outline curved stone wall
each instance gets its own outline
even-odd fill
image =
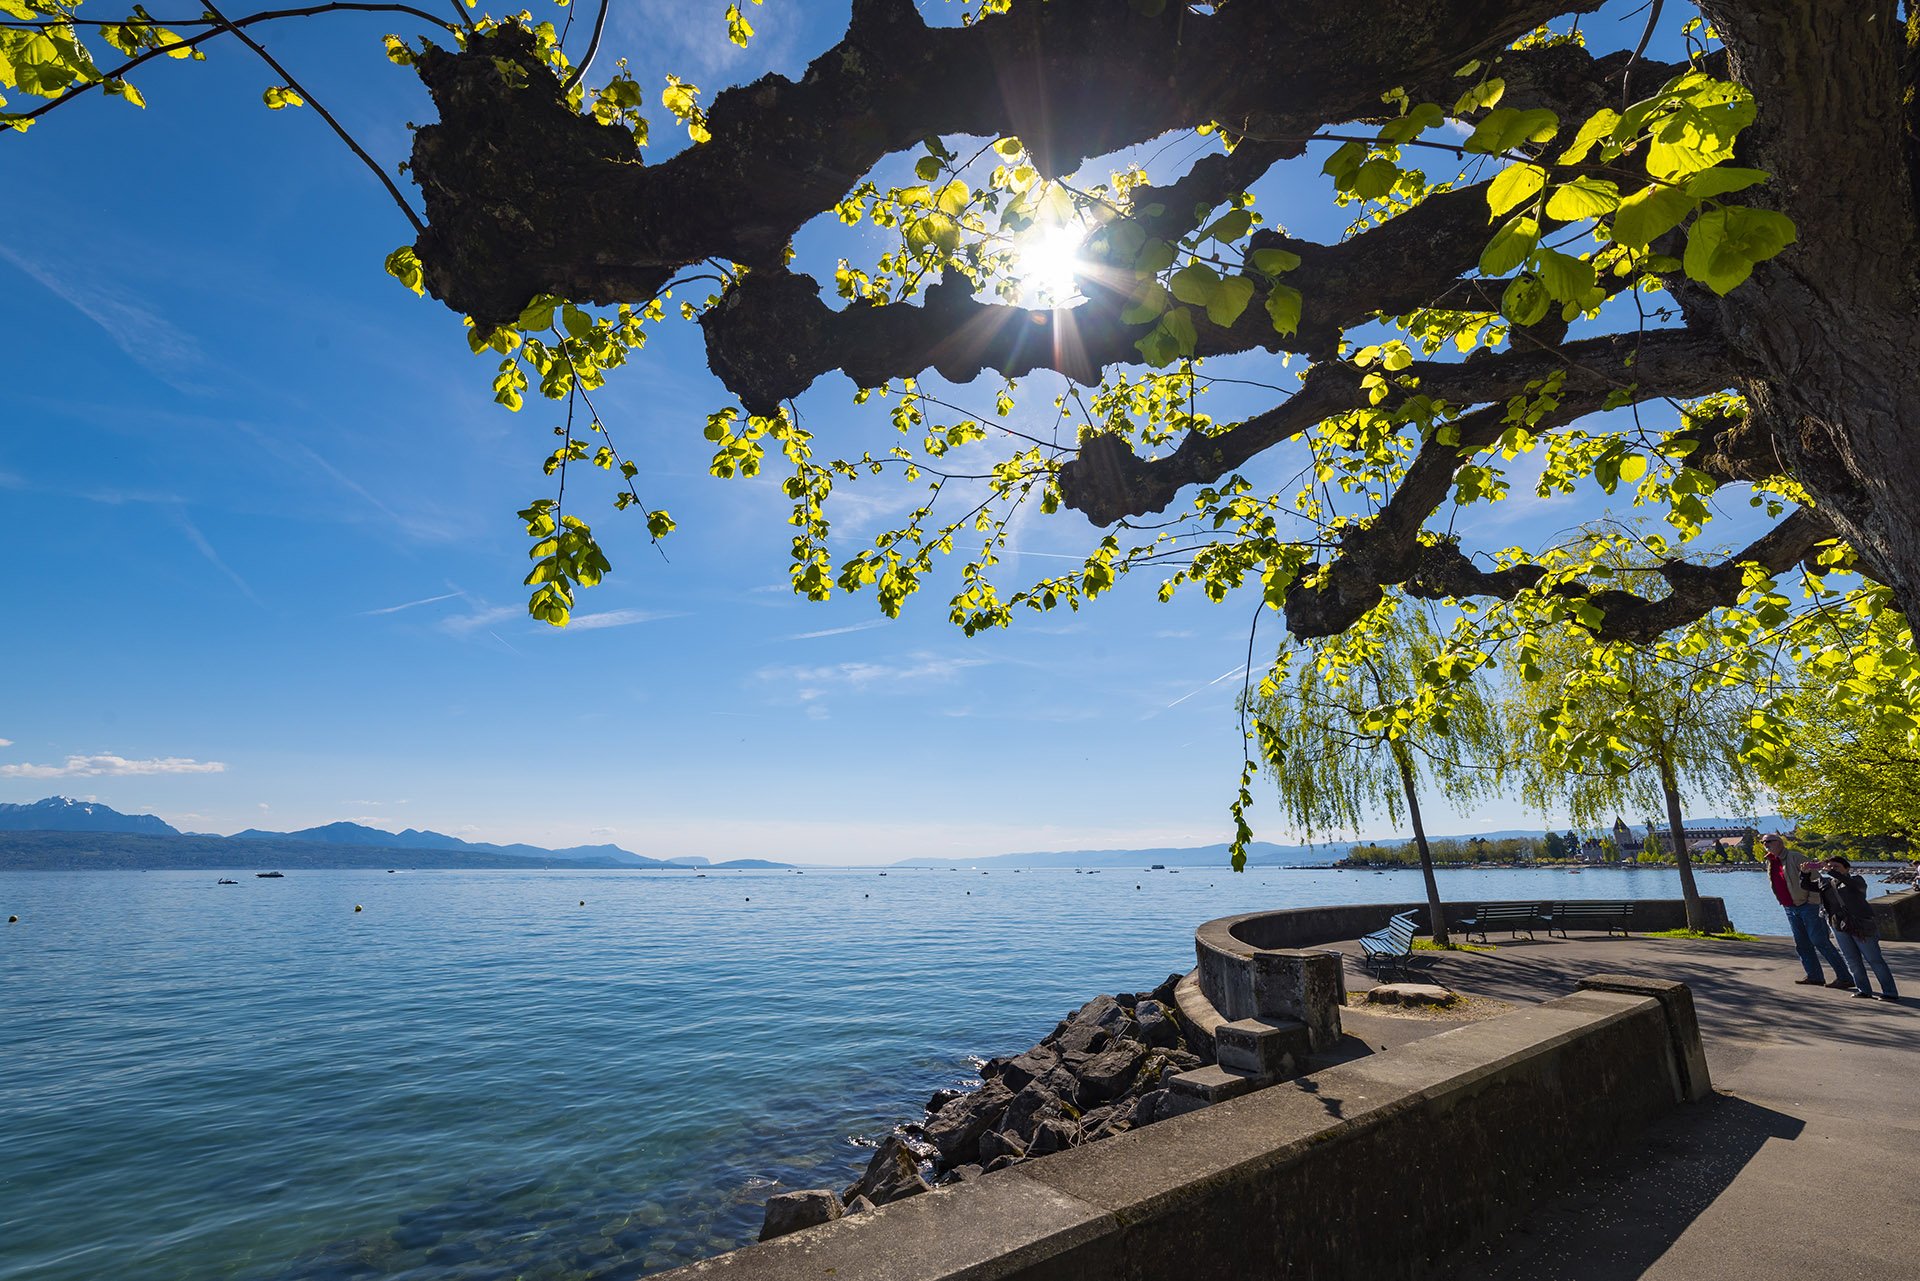
[[[1195,929],[1199,990],[1223,1020],[1295,1019],[1315,1030],[1329,1021],[1338,1036],[1337,1005],[1344,1000],[1344,972],[1336,970],[1332,996],[1326,990],[1324,951],[1313,950],[1382,930],[1395,915],[1411,911],[1424,929],[1426,902],[1377,904],[1347,904],[1246,913],[1210,920]],[[1687,924],[1683,899],[1635,899],[1631,925],[1634,933],[1682,928]],[[1702,897],[1710,930],[1729,928],[1723,899],[1718,897]],[[1442,902],[1442,909],[1450,922],[1472,916],[1482,901]]]

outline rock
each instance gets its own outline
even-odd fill
[[[990,1164],[1000,1156],[1007,1155],[1018,1157],[1026,1155],[1027,1145],[1015,1135],[999,1131],[989,1131],[981,1137],[978,1148],[981,1161]]]
[[[1070,1024],[1063,1020],[1042,1040],[1041,1044],[1048,1046],[1056,1044],[1069,1028]]]
[[[992,1173],[1018,1163],[1022,1158],[1009,1155],[1003,1155],[987,1165],[984,1169],[984,1173]]]
[[[921,1175],[913,1153],[899,1135],[889,1135],[880,1145],[862,1177],[843,1194],[844,1200],[849,1203],[864,1195],[875,1205],[883,1205],[929,1190],[929,1186]]]
[[[1119,1132],[1149,1124],[1154,1120],[1159,1106],[1167,1091],[1162,1088],[1147,1091],[1116,1105],[1105,1122],[1105,1128],[1111,1132]]]
[[[876,1208],[874,1202],[864,1195],[859,1195],[845,1205],[844,1217],[849,1217],[858,1213]]]
[[[1082,1086],[1079,1079],[1064,1061],[1033,1083],[1046,1091],[1067,1106],[1078,1107],[1081,1101]]]
[[[1030,1143],[1041,1121],[1048,1118],[1063,1116],[1062,1100],[1045,1086],[1045,1082],[1034,1082],[1016,1095],[1007,1108],[999,1127],[1006,1135],[1025,1145]]]
[[[1082,1097],[1091,1102],[1105,1101],[1120,1095],[1132,1082],[1146,1056],[1146,1047],[1136,1041],[1122,1040],[1088,1062],[1076,1072],[1083,1088]]]
[[[1134,1009],[1141,997],[1133,993],[1116,993],[1114,999],[1120,1005],[1130,1010]]]
[[[932,1116],[938,1113],[948,1104],[959,1098],[964,1097],[965,1091],[957,1089],[942,1089],[935,1092],[930,1099],[926,1109],[927,1115]]]
[[[981,1067],[980,1074],[983,1080],[997,1078],[1010,1060],[1009,1056],[997,1056],[990,1059]]]
[[[1027,1150],[1027,1156],[1041,1156],[1064,1150],[1078,1143],[1080,1136],[1080,1130],[1077,1124],[1063,1119],[1049,1118],[1042,1121],[1032,1143]]]
[[[1450,1004],[1456,999],[1454,992],[1440,985],[1409,983],[1396,983],[1377,986],[1368,992],[1366,998],[1369,1003],[1401,1005],[1442,1006]]]
[[[1114,1001],[1112,1005],[1104,1010],[1094,1022],[1116,1039],[1129,1035],[1133,1032],[1134,1016],[1130,1010]]]
[[[1092,1109],[1083,1113],[1078,1119],[1079,1124],[1083,1133],[1090,1133],[1108,1120],[1115,1110],[1114,1106],[1106,1106]]]
[[[950,1166],[974,1161],[980,1135],[996,1125],[1014,1094],[999,1080],[989,1080],[980,1089],[949,1104],[926,1123],[926,1136],[935,1147],[943,1164]]]
[[[1170,1047],[1180,1040],[1179,1024],[1159,1001],[1145,998],[1135,1007],[1135,1015],[1139,1028],[1139,1038],[1150,1047]]]
[[[1094,998],[1085,1004],[1069,1018],[1069,1023],[1080,1024],[1101,1025],[1112,1013],[1120,1008],[1118,1003],[1112,996],[1102,995]]]
[[[774,1195],[767,1200],[764,1223],[758,1239],[764,1241],[844,1217],[845,1211],[840,1199],[830,1190],[816,1189]]]
[[[1042,1044],[1008,1061],[999,1075],[999,1079],[1011,1090],[1017,1092],[1044,1074],[1059,1061],[1059,1053]]]
[[[1176,973],[1171,975],[1151,993],[1151,998],[1165,1007],[1171,1008],[1174,1004],[1174,995],[1179,983],[1184,976]]]
[[[964,1164],[949,1171],[940,1181],[942,1185],[970,1182],[979,1178],[984,1172],[982,1166],[977,1164]]]
[[[1112,1039],[1107,1030],[1094,1024],[1083,1022],[1072,1022],[1055,1044],[1062,1058],[1090,1055],[1102,1049]]]

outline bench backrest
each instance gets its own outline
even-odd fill
[[[1369,940],[1378,940],[1387,944],[1393,951],[1404,954],[1411,950],[1411,944],[1415,933],[1414,918],[1412,913],[1404,913],[1392,917],[1385,929],[1374,935],[1367,936]]]
[[[1556,902],[1553,906],[1554,915],[1604,915],[1621,916],[1630,915],[1633,905],[1632,901],[1582,901],[1580,902]]]

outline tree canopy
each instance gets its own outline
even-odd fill
[[[1872,658],[1875,721],[1905,735],[1920,729],[1910,631],[1871,624],[1920,603],[1920,354],[1915,353],[1914,44],[1895,0],[1699,0],[1684,14],[1652,4],[1640,47],[1590,52],[1579,25],[1603,0],[1224,0],[980,0],[931,25],[910,0],[854,0],[848,31],[796,80],[772,74],[711,97],[683,79],[647,87],[599,55],[607,5],[588,22],[368,2],[160,20],[141,6],[84,17],[74,0],[0,0],[0,121],[21,130],[94,89],[142,106],[132,74],[230,37],[268,68],[267,109],[325,108],[270,50],[285,25],[348,10],[392,15],[387,55],[425,83],[440,118],[417,129],[403,181],[367,160],[415,231],[385,268],[464,319],[471,348],[493,360],[495,399],[516,410],[534,393],[567,407],[542,492],[526,506],[532,613],[558,625],[611,564],[567,473],[600,467],[658,540],[674,519],[640,498],[647,460],[623,453],[590,396],[662,323],[695,322],[727,396],[702,425],[721,478],[781,466],[792,503],[794,590],[813,597],[870,588],[892,614],[968,539],[948,613],[968,632],[1099,595],[1132,570],[1159,568],[1162,592],[1255,590],[1301,640],[1339,635],[1406,596],[1448,609],[1453,629],[1427,674],[1443,686],[1510,654],[1523,672],[1559,628],[1609,644],[1787,648],[1830,677]],[[1538,493],[1635,504],[1663,515],[1670,533],[1632,536],[1653,568],[1624,587],[1593,539],[1484,548],[1519,474]],[[1027,509],[1079,511],[1100,533],[1074,571],[1009,587],[994,575],[1010,524]],[[801,421],[795,398],[837,369],[862,401],[891,400],[892,449],[842,452]],[[927,492],[903,523],[852,549],[833,539],[833,492],[885,473]],[[1316,182],[1351,221],[1342,236],[1309,241],[1264,218],[1259,188]],[[879,254],[814,263],[795,258],[795,235],[834,222],[886,232]],[[1708,552],[1716,504],[1738,491],[1771,523],[1739,547]],[[1780,714],[1760,706],[1740,746],[1765,769],[1791,757]],[[1198,140],[1204,152],[1170,177],[1150,178],[1134,149],[1168,137]],[[1052,438],[1012,431],[1004,419],[1034,389],[1058,389]],[[1201,402],[1230,383],[1264,390],[1266,407],[1216,418]],[[682,150],[649,164],[653,102],[688,134]],[[1064,245],[1068,271],[1043,288],[1035,264]],[[1407,695],[1412,721],[1447,703],[1432,692]],[[750,11],[725,10],[731,39],[751,40]],[[911,156],[912,182],[875,176]]]

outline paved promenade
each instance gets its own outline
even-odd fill
[[[1769,937],[1746,943],[1586,936],[1509,943],[1496,930],[1494,953],[1449,953],[1435,962],[1433,975],[1460,992],[1523,1005],[1571,992],[1579,978],[1608,971],[1678,979],[1692,988],[1717,1099],[1678,1111],[1649,1130],[1640,1148],[1599,1166],[1457,1272],[1471,1281],[1802,1281],[1910,1281],[1920,1274],[1920,942],[1882,944],[1904,998],[1901,1004],[1854,999],[1849,992],[1793,985],[1803,974],[1787,937]],[[1450,1026],[1352,1011],[1347,1030],[1377,1047]],[[1371,985],[1356,963],[1348,965],[1349,988]]]

